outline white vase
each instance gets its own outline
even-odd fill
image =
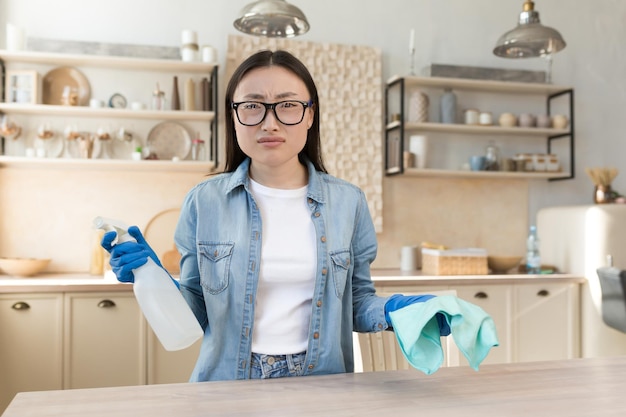
[[[429,99],[427,95],[418,89],[414,89],[409,93],[408,114],[407,121],[413,123],[418,123],[427,122],[429,118]]]

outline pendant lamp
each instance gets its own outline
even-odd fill
[[[233,24],[236,29],[244,33],[258,36],[273,37],[282,37],[289,38],[304,34],[309,30],[310,26],[303,12],[298,8],[288,3],[284,0],[259,0],[245,6],[240,13],[240,17],[235,20]]]
[[[498,39],[496,46],[493,51],[495,55],[506,58],[516,58],[545,57],[553,54],[565,48],[566,44],[560,33],[555,29],[541,25],[538,12],[534,10],[534,2],[526,0],[523,5],[523,10],[520,15],[517,27],[507,32]]]

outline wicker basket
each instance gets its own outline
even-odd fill
[[[445,250],[439,250],[422,248],[422,275],[488,275],[487,254],[486,250],[476,248]]]

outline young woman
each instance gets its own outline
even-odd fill
[[[184,200],[174,240],[181,255],[180,289],[204,330],[204,338],[191,381],[263,378],[353,372],[352,332],[376,332],[389,328],[387,312],[430,297],[394,295],[389,299],[376,296],[369,268],[377,253],[376,234],[363,192],[356,186],[328,174],[322,160],[319,125],[320,105],[316,86],[308,70],[297,58],[285,51],[261,51],[251,56],[237,68],[228,84],[225,95],[226,157],[225,172],[211,177],[194,187]],[[137,228],[129,230],[139,243],[124,243],[110,248],[115,233],[106,233],[102,245],[112,252],[111,264],[120,281],[133,281],[132,269],[144,264],[148,255],[159,261]]]

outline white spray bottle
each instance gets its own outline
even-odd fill
[[[190,346],[197,340],[203,336],[203,331],[196,318],[169,274],[155,263],[149,256],[146,264],[133,270],[134,278],[133,291],[144,316],[165,349],[169,351],[181,350]],[[93,222],[95,228],[117,232],[116,244],[129,241],[136,241],[128,232],[128,228],[123,222],[103,217],[96,217]]]

